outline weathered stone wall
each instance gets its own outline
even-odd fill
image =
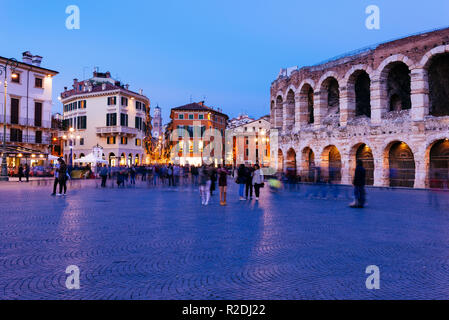
[[[432,105],[436,105],[439,109],[449,93],[449,74],[431,68],[435,61],[449,52],[449,28],[402,39],[380,45],[375,49],[317,66],[302,68],[291,73],[290,77],[280,77],[273,82],[271,88],[271,117],[272,129],[277,129],[279,134],[279,149],[282,153],[284,164],[278,163],[278,150],[272,150],[273,162],[278,168],[287,169],[287,153],[296,152],[296,172],[306,172],[309,166],[307,160],[311,155],[304,150],[313,150],[315,166],[326,162],[329,146],[335,146],[341,154],[341,182],[349,184],[354,170],[357,150],[360,145],[365,144],[371,148],[374,160],[374,185],[381,186],[389,185],[390,166],[389,161],[389,151],[394,142],[402,142],[408,145],[413,153],[415,169],[414,187],[428,187],[430,149],[437,141],[449,138],[449,116],[433,116],[430,112]],[[364,71],[369,75],[369,96],[359,94],[367,84],[357,80]],[[357,105],[368,98],[369,115],[360,115]],[[313,90],[313,124],[309,123],[310,115],[309,85]],[[438,88],[437,100],[430,98],[429,81],[433,88]],[[444,69],[449,58],[440,64]],[[294,113],[292,98],[294,92]]]

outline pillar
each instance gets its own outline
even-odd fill
[[[411,117],[413,121],[424,121],[425,116],[429,114],[429,105],[428,84],[427,73],[425,69],[421,68],[411,70],[411,103],[412,101]]]
[[[371,97],[371,123],[379,125],[381,122],[387,106],[388,104],[386,97],[386,93],[381,92],[385,89],[385,81],[380,79],[376,79],[371,81],[371,91],[370,89]]]

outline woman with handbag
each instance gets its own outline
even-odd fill
[[[253,182],[256,199],[254,200],[259,201],[260,189],[264,187],[264,176],[262,171],[259,165],[257,163],[255,166],[255,170],[253,174]]]

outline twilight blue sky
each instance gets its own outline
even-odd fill
[[[42,0],[37,2],[28,0],[0,0],[0,56],[20,58],[23,51],[29,50],[44,57],[42,66],[61,72],[54,80],[54,112],[62,109],[56,98],[65,86],[71,87],[73,78],[89,77],[95,65],[102,71],[109,71],[136,92],[140,87],[150,99],[154,108],[158,104],[163,109],[164,123],[168,122],[169,109],[189,102],[191,95],[194,101],[202,100],[205,95],[207,105],[220,107],[232,117],[244,112],[255,117],[269,113],[269,87],[282,67],[310,65],[351,50],[426,30],[449,25],[449,1],[445,0],[339,0],[314,1],[292,0],[244,0],[234,1],[198,0],[128,1],[110,0]],[[365,8],[373,3],[381,9],[381,30],[367,30]],[[81,15],[81,30],[67,30],[65,7],[73,4],[79,6]]]

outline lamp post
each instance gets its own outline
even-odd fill
[[[7,166],[6,145],[6,116],[7,94],[7,73],[8,65],[12,73],[17,67],[19,62],[13,58],[11,58],[6,61],[5,65],[0,66],[0,76],[3,72],[4,76],[4,108],[3,113],[4,111],[3,124],[3,148],[1,172],[0,177],[0,181],[9,181],[8,174]]]
[[[72,166],[73,166],[73,150],[75,138],[74,134],[73,134],[75,130],[74,128],[70,128],[69,131],[69,135],[63,135],[63,139],[65,140],[69,140],[70,142],[70,147],[69,145],[70,151],[70,158],[69,165]],[[80,139],[80,136],[78,135],[77,134],[76,139]]]

